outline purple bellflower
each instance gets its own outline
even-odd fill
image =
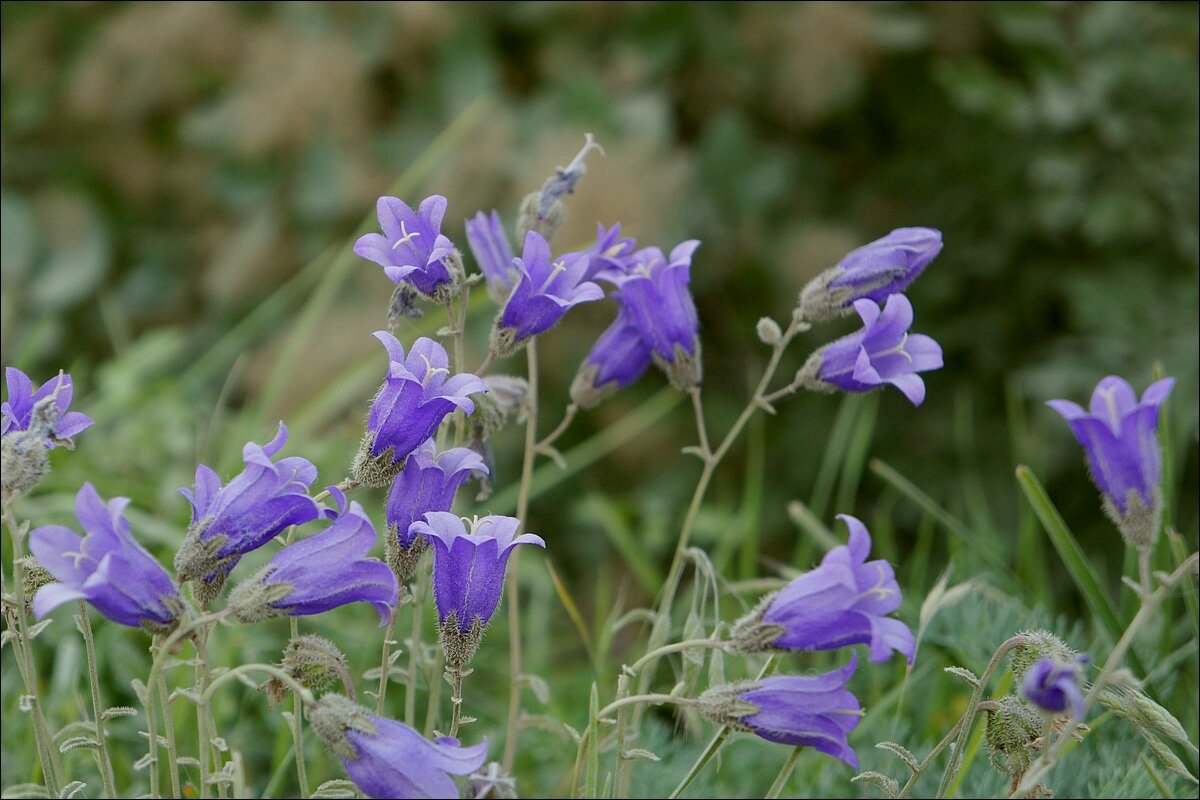
[[[191,525],[175,559],[175,567],[179,581],[193,581],[196,597],[205,605],[218,595],[227,577],[243,555],[264,545],[289,526],[303,524],[319,517],[322,509],[307,493],[318,472],[313,464],[302,457],[286,457],[271,461],[287,442],[288,430],[281,421],[275,438],[264,447],[252,442],[243,447],[244,470],[224,486],[215,471],[202,464],[196,468],[194,489],[179,489],[192,505]]]
[[[309,712],[309,722],[343,764],[351,780],[369,798],[408,800],[412,798],[458,798],[459,791],[450,775],[467,775],[479,769],[487,759],[487,739],[470,747],[463,747],[457,739],[443,736],[431,742],[412,728],[400,722],[377,716],[340,694],[328,693]]]
[[[105,616],[117,623],[133,627],[143,627],[154,633],[165,633],[174,628],[184,610],[184,605],[168,573],[132,536],[124,512],[130,499],[118,497],[105,504],[92,485],[88,482],[77,492],[76,515],[86,534],[83,538],[69,528],[56,525],[40,527],[30,534],[30,549],[35,558],[57,580],[40,587],[32,602],[33,613],[39,619],[61,604],[74,600],[86,600]]]
[[[611,279],[627,272],[633,265],[632,257],[636,249],[635,239],[628,237],[621,237],[621,224],[617,223],[607,230],[602,223],[597,223],[597,238],[595,243],[584,252],[590,259],[585,274],[585,280]]]
[[[800,294],[799,311],[806,322],[819,322],[848,314],[857,300],[866,299],[881,303],[890,295],[903,292],[943,249],[942,232],[931,228],[914,227],[896,229],[884,237],[854,250],[843,258],[840,262],[811,281]]]
[[[390,365],[385,381],[374,398],[368,417],[365,435],[351,469],[351,478],[371,487],[387,486],[403,466],[408,455],[434,435],[444,418],[457,409],[469,415],[476,407],[468,395],[487,390],[481,378],[466,372],[450,376],[448,354],[440,344],[426,337],[419,338],[406,356],[404,348],[392,334],[381,331],[373,334],[387,349]]]
[[[857,667],[853,655],[845,667],[815,676],[775,676],[713,687],[699,697],[698,710],[716,722],[744,732],[751,732],[768,741],[795,746],[807,746],[839,759],[857,769],[859,760],[847,740],[848,733],[857,726],[862,714],[860,703],[845,686]]]
[[[383,233],[369,233],[359,238],[353,247],[356,254],[383,267],[386,275],[394,283],[406,282],[423,295],[437,302],[445,303],[456,294],[461,284],[461,264],[450,240],[439,231],[447,205],[446,197],[434,195],[424,199],[416,212],[400,199],[392,197],[380,197],[377,203],[377,214]]]
[[[472,220],[466,221],[466,232],[468,243],[478,265],[486,279],[491,296],[498,305],[502,305],[507,299],[516,283],[519,274],[513,263],[513,253],[498,213],[494,210],[487,216],[480,210]]]
[[[9,398],[0,407],[0,435],[7,436],[28,430],[33,423],[34,410],[40,401],[53,397],[56,419],[45,441],[45,448],[54,448],[60,445],[72,448],[74,436],[93,424],[92,420],[83,413],[68,411],[73,395],[73,383],[70,375],[61,374],[45,382],[35,392],[32,382],[26,374],[18,369],[9,366],[5,371]]]
[[[335,486],[330,489],[337,502],[339,513],[327,530],[284,547],[257,574],[232,589],[228,603],[237,619],[248,624],[283,615],[300,616],[319,614],[345,604],[367,601],[376,609],[381,625],[387,623],[398,599],[398,583],[390,568],[379,560],[365,558],[376,540],[376,530],[358,502],[347,504],[345,494]]]
[[[819,391],[863,393],[887,384],[896,385],[914,405],[921,405],[925,396],[925,385],[918,373],[943,367],[942,350],[935,340],[925,335],[908,333],[913,320],[913,310],[908,298],[901,294],[894,294],[888,297],[883,311],[873,300],[862,299],[855,302],[854,306],[865,326],[860,330],[826,345],[815,352],[797,374],[796,385]]]
[[[604,292],[598,285],[584,279],[590,260],[585,253],[570,253],[552,261],[549,243],[538,232],[531,231],[526,236],[522,256],[512,261],[518,272],[517,283],[496,320],[492,334],[492,348],[499,357],[516,353],[529,339],[550,329],[575,305],[604,298]]]
[[[1104,508],[1129,543],[1140,550],[1148,549],[1157,538],[1162,509],[1160,444],[1158,438],[1158,422],[1160,409],[1174,387],[1173,377],[1159,380],[1146,389],[1140,401],[1129,383],[1117,376],[1107,376],[1094,389],[1088,412],[1069,400],[1053,400],[1046,403],[1065,419],[1084,450],[1093,481],[1102,493]]]
[[[657,247],[644,248],[629,256],[625,274],[609,274],[608,279],[618,287],[618,298],[628,312],[629,318],[651,349],[653,359],[667,375],[673,385],[682,391],[689,391],[701,382],[702,372],[698,314],[689,289],[691,258],[700,241],[688,240],[675,247],[667,259]]]
[[[423,520],[427,512],[450,512],[459,487],[476,472],[487,474],[488,470],[481,455],[469,448],[454,448],[439,452],[434,440],[430,439],[413,453],[393,481],[386,502],[386,517],[388,528],[385,550],[388,563],[400,581],[404,582],[414,574],[420,557],[427,547],[427,539],[412,530],[412,523]]]
[[[423,521],[415,522],[410,530],[428,537],[434,547],[433,590],[441,628],[443,648],[449,665],[467,664],[478,647],[483,631],[499,603],[504,586],[505,572],[510,553],[518,545],[530,543],[545,548],[544,539],[532,533],[515,535],[522,522],[515,518],[504,516],[487,516],[471,520],[471,531],[467,530],[463,519],[447,512],[429,512]]]
[[[579,369],[570,389],[572,401],[581,408],[591,408],[612,393],[637,381],[649,368],[653,362],[651,347],[633,322],[629,311],[621,304],[615,322],[600,335]]]
[[[1022,685],[1022,693],[1026,700],[1048,715],[1055,716],[1069,714],[1076,720],[1082,719],[1084,711],[1084,696],[1080,684],[1082,673],[1089,661],[1088,656],[1084,653],[1067,663],[1059,663],[1047,658],[1041,658],[1027,670]]]
[[[915,654],[915,640],[909,627],[900,620],[888,617],[901,604],[901,593],[891,565],[883,560],[866,561],[872,544],[866,525],[854,517],[844,514],[838,516],[850,529],[848,545],[835,546],[825,556],[820,566],[794,579],[780,590],[764,598],[757,608],[735,625],[731,637],[734,648],[742,652],[763,652],[775,650],[831,650],[857,644],[869,644],[872,662],[886,661],[893,652],[900,652],[911,663]]]

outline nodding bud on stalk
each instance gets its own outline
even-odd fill
[[[1010,694],[997,701],[996,709],[987,711],[986,726],[986,739],[991,763],[999,772],[1015,776],[1023,774],[1029,767],[1032,761],[1031,744],[1042,734],[1043,724],[1041,716],[1035,709],[1015,695]]]
[[[603,149],[595,140],[591,133],[587,133],[585,144],[568,166],[557,168],[540,189],[527,195],[521,203],[517,224],[517,241],[524,241],[528,232],[536,232],[549,241],[566,219],[566,208],[563,199],[565,195],[572,193],[586,171],[585,158],[593,149],[603,154]]]
[[[1014,685],[1020,685],[1024,679],[1027,671],[1039,660],[1044,659],[1060,663],[1066,663],[1074,660],[1080,654],[1053,633],[1043,629],[1024,631],[1019,634],[1026,641],[1012,648],[1009,655],[1010,668],[1014,679]]]
[[[290,675],[301,685],[318,695],[340,680],[348,692],[353,691],[353,683],[344,654],[329,640],[314,634],[308,634],[291,639],[284,649],[279,667]],[[284,701],[291,692],[289,685],[277,677],[272,677],[261,686],[267,693],[270,704],[275,705]]]

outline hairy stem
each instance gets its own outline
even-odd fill
[[[897,798],[906,798],[917,781],[937,756],[948,746],[958,733],[965,719],[961,717],[950,730],[918,766],[899,793]]]
[[[309,792],[303,737],[303,709],[300,694],[293,693],[292,734],[294,742],[296,769],[300,798],[308,798]],[[291,637],[294,642],[298,636],[298,620],[294,617],[290,617]]]
[[[168,772],[171,783],[172,797],[182,797],[182,791],[178,761],[178,752],[168,689],[165,681],[159,681],[159,701],[162,711],[167,754]]]
[[[117,798],[113,769],[107,746],[103,705],[101,701],[98,677],[98,671],[94,640],[89,611],[85,602],[79,600],[79,627],[84,639],[88,668],[89,684],[98,749],[98,757],[103,790],[106,797]]]
[[[991,678],[1001,663],[1004,656],[1012,649],[1028,642],[1028,638],[1021,634],[1008,639],[997,648],[973,691],[966,710],[963,715],[959,731],[945,771],[940,782],[936,797],[943,798],[958,770],[966,744],[971,732],[979,704]]]
[[[39,683],[26,614],[23,537],[11,504],[5,504],[3,511],[4,520],[9,530],[12,547],[15,603],[16,607],[11,611],[16,620],[18,636],[14,643],[18,666],[28,695],[31,699],[36,744],[42,773],[51,796],[56,797],[60,794],[61,779],[53,745],[45,720],[38,692]]]
[[[673,604],[679,585],[692,530],[715,471],[755,412],[763,406],[765,394],[787,347],[798,332],[805,328],[802,322],[795,317],[773,349],[769,361],[751,398],[715,451],[710,450],[698,388],[692,394],[697,417],[697,432],[704,465],[685,517],[649,638],[648,649],[654,650],[662,646],[670,632]],[[647,691],[653,679],[654,670],[648,667],[639,678],[638,692]]]
[[[409,646],[408,670],[406,676],[405,713],[405,723],[411,727],[415,726],[417,674],[420,664],[422,614],[424,599],[424,576],[419,574],[414,586],[412,631]]]
[[[462,714],[461,713],[463,699],[462,695],[464,672],[461,665],[455,664],[450,666],[448,670],[453,681],[452,698],[452,716],[449,736],[453,738],[457,737]]]
[[[670,644],[660,647],[647,653],[628,668],[631,673],[638,673],[646,664],[655,662],[662,656],[672,653],[695,649],[723,649],[727,642],[715,639],[693,639]]]
[[[390,647],[393,643],[393,637],[399,610],[398,606],[391,608],[389,621],[384,634],[381,650],[381,673],[377,691],[375,710],[377,716],[384,716],[385,700],[390,680]]]
[[[577,414],[578,408],[575,403],[570,403],[565,410],[564,416],[557,427],[549,434],[536,444],[536,453],[545,453],[561,436],[569,427]]]
[[[515,759],[519,725],[522,690],[522,662],[519,603],[519,550],[515,550],[510,558],[507,603],[509,630],[510,684],[505,746],[502,762],[502,770],[507,774],[511,774]],[[518,497],[516,515],[521,524],[517,534],[524,528],[528,511],[529,495],[537,446],[538,396],[538,366],[536,338],[531,338],[527,346],[527,360],[528,400],[525,437],[525,448]]]

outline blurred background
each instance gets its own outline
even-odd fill
[[[1102,376],[1118,373],[1141,390],[1160,372],[1179,378],[1168,407],[1168,492],[1176,525],[1194,549],[1197,529],[1198,224],[1198,6],[1193,3],[399,3],[4,3],[2,9],[2,358],[44,381],[62,367],[76,377],[76,407],[98,420],[21,511],[38,522],[70,518],[71,498],[82,479],[135,499],[144,532],[168,561],[188,516],[176,494],[201,459],[230,475],[246,440],[268,441],[280,417],[294,430],[289,452],[312,457],[330,484],[345,474],[384,355],[367,333],[382,327],[391,287],[378,268],[348,252],[354,235],[374,226],[374,199],[395,192],[413,205],[433,192],[450,198],[443,231],[465,250],[462,219],[496,207],[512,227],[517,203],[594,133],[608,154],[590,158],[557,244],[585,246],[600,220],[665,249],[688,237],[703,241],[691,272],[701,320],[710,426],[722,433],[741,409],[766,358],[753,326],[763,314],[785,321],[804,282],[854,248],[903,225],[942,229],[946,249],[910,291],[918,330],[943,343],[946,368],[927,376],[928,401],[915,410],[894,390],[864,398],[800,396],[755,422],[718,476],[695,538],[731,580],[809,566],[821,551],[812,524],[851,511],[882,531],[877,547],[898,566],[912,607],[950,560],[961,578],[980,572],[987,549],[996,582],[1025,605],[1080,618],[1085,610],[1012,479],[1016,464],[1032,465],[1115,593],[1124,558],[1065,424],[1041,404],[1057,396],[1083,402]],[[665,569],[699,466],[678,452],[695,438],[690,415],[657,372],[578,420],[560,444],[578,473],[544,465],[531,516],[593,634],[612,611],[649,603]],[[544,431],[556,423],[576,366],[615,311],[599,302],[575,311],[543,341]],[[522,438],[514,429],[497,439],[497,493],[483,507],[510,512]],[[802,337],[780,372],[785,380],[811,350],[853,326],[823,326]],[[474,359],[482,357],[491,308],[480,291],[472,305]],[[586,656],[578,637],[543,652],[542,663]],[[547,630],[572,630],[542,581]],[[408,339],[443,324],[432,314],[398,333]],[[379,520],[382,494],[362,496]],[[523,358],[498,367],[521,374]]]

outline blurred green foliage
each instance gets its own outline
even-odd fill
[[[810,565],[823,548],[810,532],[845,510],[870,522],[882,554],[898,565],[910,619],[941,568],[953,559],[958,577],[981,571],[1024,607],[1080,618],[1086,609],[1015,486],[1014,465],[1033,465],[1115,595],[1122,566],[1121,542],[1102,514],[1069,431],[1041,402],[1054,396],[1082,400],[1106,373],[1146,386],[1157,368],[1180,379],[1169,405],[1169,495],[1177,528],[1196,547],[1199,234],[1197,8],[1195,3],[573,3],[231,3],[5,3],[0,8],[0,155],[3,283],[0,354],[40,380],[65,367],[78,383],[77,407],[98,419],[74,454],[54,454],[55,471],[21,512],[38,522],[69,521],[70,499],[83,479],[135,500],[135,529],[168,560],[187,517],[176,491],[201,459],[229,473],[245,440],[269,438],[280,416],[294,429],[289,451],[312,457],[330,484],[343,475],[383,363],[367,333],[383,325],[390,286],[375,266],[349,256],[348,239],[401,174],[406,200],[442,193],[451,201],[445,232],[465,246],[459,219],[496,206],[511,224],[516,204],[593,131],[605,147],[572,199],[562,242],[585,243],[598,219],[660,246],[701,238],[692,279],[701,313],[710,424],[723,432],[743,404],[765,355],[753,325],[765,313],[784,320],[804,282],[852,248],[904,225],[941,228],[947,248],[910,292],[920,330],[944,344],[947,368],[929,376],[929,401],[914,410],[896,392],[863,399],[797,398],[754,424],[719,475],[694,537],[730,580]],[[593,629],[592,654],[609,682],[627,632],[602,648],[614,611],[646,604],[665,568],[698,468],[677,453],[692,440],[691,420],[654,375],[579,420],[560,444],[596,460],[564,482],[550,463],[530,517]],[[584,307],[542,345],[547,428],[564,403],[571,375],[612,309]],[[549,677],[589,656],[539,573],[531,663]],[[128,650],[105,681],[124,693],[141,660],[128,634],[101,625],[102,647]],[[511,430],[497,443],[499,504],[519,471],[520,433]],[[591,674],[562,686],[551,711],[579,723]],[[909,745],[936,740],[952,717],[927,707],[912,718]],[[1195,697],[1195,650],[1164,696]],[[490,311],[477,295],[472,320],[479,355]],[[503,714],[500,694],[471,711],[490,722]],[[787,507],[800,499],[817,522],[797,527]],[[965,662],[953,630],[932,644]],[[364,644],[356,664],[370,663],[377,634],[363,626]],[[847,329],[835,325],[800,340],[811,348]],[[502,671],[502,627],[484,649]],[[74,640],[63,625],[58,681]],[[762,749],[740,744],[728,758],[757,758]],[[783,375],[803,362],[804,351],[789,355]],[[921,496],[887,478],[906,475]],[[1183,720],[1195,737],[1195,701]]]

